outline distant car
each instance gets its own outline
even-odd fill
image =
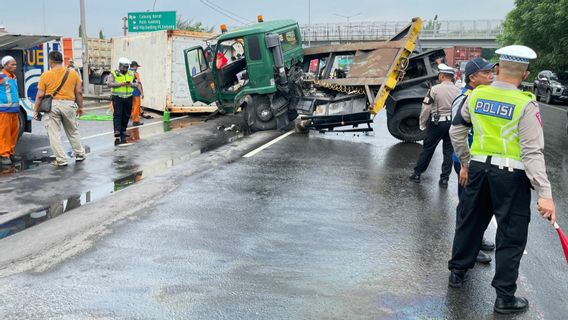
[[[550,104],[557,101],[568,102],[568,72],[565,71],[556,73],[548,70],[544,70],[539,73],[534,81],[534,85],[533,89],[537,99],[544,99],[544,103]]]

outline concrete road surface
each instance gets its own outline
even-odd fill
[[[521,264],[518,295],[527,297],[531,304],[528,313],[510,317],[495,315],[492,310],[495,294],[490,284],[494,265],[479,265],[471,272],[472,280],[458,291],[447,287],[447,266],[455,224],[455,208],[457,204],[456,177],[452,176],[449,189],[440,189],[437,183],[441,162],[441,150],[437,152],[421,184],[412,184],[408,179],[421,148],[420,144],[399,143],[388,134],[383,113],[375,121],[375,131],[372,135],[334,134],[287,135],[266,148],[249,153],[265,142],[271,141],[276,133],[262,133],[240,138],[212,151],[196,154],[107,197],[84,205],[0,241],[0,313],[6,319],[440,319],[565,319],[568,314],[568,268],[554,229],[535,212],[531,221],[527,248]],[[541,111],[545,128],[547,164],[558,211],[558,222],[568,230],[568,138],[566,134],[566,110],[561,106],[543,106]],[[131,145],[129,151],[109,151],[96,157],[109,172],[116,169],[105,160],[117,152],[128,163],[131,154],[139,156],[145,152],[165,159],[166,149],[192,139],[191,130],[201,129],[194,127],[160,135],[143,143]],[[63,175],[50,173],[40,184],[49,184]],[[493,223],[485,234],[491,238],[496,233]],[[170,143],[161,149],[152,146],[167,139]],[[16,189],[6,194],[14,196],[20,191]],[[102,176],[116,176],[103,170]]]

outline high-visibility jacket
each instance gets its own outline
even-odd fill
[[[124,83],[128,82],[133,83],[134,81],[134,73],[129,70],[125,75],[116,70],[114,70],[110,73],[113,75],[115,83]],[[111,95],[120,97],[125,98],[131,97],[135,88],[124,86],[119,87],[111,88]]]
[[[132,69],[130,69],[134,74],[134,78],[136,83],[138,84],[140,82],[139,73],[137,72]],[[133,96],[141,96],[141,93],[137,86],[133,88]]]
[[[468,106],[474,130],[473,141],[470,152],[474,155],[493,156],[512,159],[521,161],[521,148],[519,138],[518,126],[525,107],[530,101],[534,101],[535,97],[532,93],[498,88],[491,86],[478,86],[470,95]]]
[[[19,95],[17,82],[17,78],[11,78],[4,73],[5,72],[0,72],[0,112],[16,113],[19,112]]]

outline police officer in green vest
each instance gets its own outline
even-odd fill
[[[528,225],[530,220],[531,184],[538,194],[538,211],[543,217],[555,222],[556,218],[554,202],[552,198],[551,185],[547,177],[543,152],[544,144],[542,125],[538,105],[533,94],[516,89],[528,75],[529,59],[536,59],[536,53],[528,47],[515,45],[502,48],[496,51],[500,56],[497,72],[497,80],[489,86],[479,86],[469,95],[461,112],[463,123],[451,125],[450,134],[453,145],[461,163],[459,182],[465,187],[453,244],[452,257],[448,264],[450,270],[449,287],[462,288],[467,270],[474,267],[476,257],[485,230],[494,214],[498,225],[496,234],[495,273],[492,283],[497,295],[493,311],[500,313],[524,312],[528,307],[528,300],[515,296],[519,265],[527,242]],[[470,150],[468,146],[467,136],[472,126],[475,133]]]
[[[114,133],[115,138],[119,138],[124,142],[129,135],[126,132],[127,127],[132,109],[132,98],[134,90],[136,86],[134,73],[130,70],[130,61],[125,58],[121,58],[118,60],[119,66],[118,70],[114,70],[111,72],[112,76],[109,79],[108,85],[111,89],[112,102],[114,111],[113,115]]]

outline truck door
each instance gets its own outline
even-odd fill
[[[192,99],[195,101],[200,101],[208,104],[214,102],[216,98],[215,86],[213,80],[213,74],[208,61],[201,46],[197,46],[184,50],[185,63],[187,79]]]

